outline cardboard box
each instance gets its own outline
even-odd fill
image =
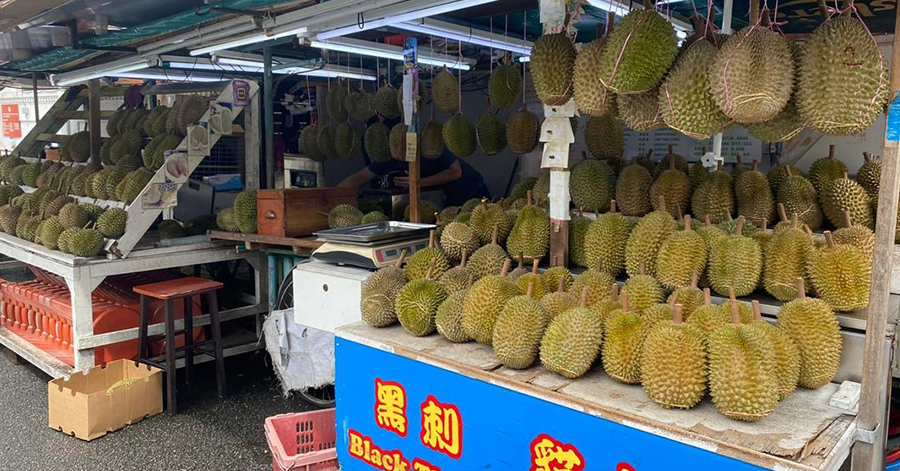
[[[92,368],[85,373],[74,373],[67,382],[64,378],[52,380],[48,383],[49,427],[88,441],[162,412],[162,370],[145,365],[137,365],[131,360],[117,360],[106,365]]]

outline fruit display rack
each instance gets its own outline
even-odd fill
[[[338,404],[337,419],[347,433],[338,433],[337,451],[344,470],[366,470],[378,455],[429,466],[409,469],[492,469],[496,470],[589,469],[628,471],[655,469],[803,470],[837,470],[849,455],[857,430],[855,414],[829,403],[840,387],[835,383],[816,390],[799,390],[778,406],[778,412],[756,423],[735,422],[718,414],[709,400],[689,412],[663,409],[650,401],[641,388],[617,383],[597,368],[578,380],[569,380],[538,367],[515,371],[500,365],[489,346],[471,343],[455,345],[439,336],[412,337],[399,326],[377,329],[360,323],[337,328],[335,348]]]
[[[243,299],[245,305],[221,311],[221,320],[225,322],[236,319],[257,316],[268,311],[267,261],[264,253],[247,250],[236,250],[233,243],[219,242],[206,242],[165,247],[138,247],[127,259],[83,258],[48,249],[42,246],[5,234],[0,234],[0,254],[63,278],[68,286],[72,301],[72,347],[74,351],[74,368],[25,340],[5,327],[0,326],[0,344],[31,363],[54,378],[66,377],[75,372],[87,370],[95,365],[94,348],[138,338],[138,329],[134,328],[99,334],[94,334],[92,292],[109,276],[128,273],[135,273],[235,260],[245,260],[255,269],[254,294]],[[256,349],[260,331],[237,339],[226,338],[225,356],[233,355]],[[160,323],[149,326],[150,335],[163,333],[164,325]],[[195,316],[195,326],[209,324],[208,315]],[[182,329],[183,321],[178,320],[175,325]]]

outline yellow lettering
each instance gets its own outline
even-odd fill
[[[395,467],[394,471],[408,471],[408,463],[399,452],[395,452],[394,454],[395,463]]]
[[[394,466],[393,465],[393,457],[389,455],[383,457],[382,461],[383,467],[385,471],[393,471]]]
[[[381,465],[381,451],[376,448],[372,450],[372,453],[370,457],[370,462],[374,465],[380,467]]]
[[[351,431],[349,434],[350,442],[350,446],[349,451],[351,455],[358,457],[362,457],[363,453],[362,447],[363,443],[362,437]]]

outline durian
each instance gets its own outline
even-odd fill
[[[659,83],[674,61],[678,52],[677,39],[674,27],[652,8],[646,10],[636,9],[624,16],[608,36],[607,41],[599,60],[599,75],[602,83],[617,93],[622,94],[640,93],[652,89]]]
[[[851,311],[868,307],[871,282],[871,266],[864,255],[854,247],[846,245],[835,245],[830,231],[824,231],[827,245],[824,249],[812,251],[808,259],[807,272],[818,297],[827,303],[836,311]]]
[[[621,297],[622,301],[622,308],[611,312],[605,324],[605,336],[602,351],[602,359],[604,368],[609,376],[616,381],[628,384],[639,384],[641,380],[641,354],[644,342],[651,327],[640,315],[629,310],[629,299],[628,294],[623,292]]]
[[[446,148],[458,158],[464,158],[468,157],[474,152],[477,145],[476,132],[475,128],[471,122],[465,115],[458,113],[445,123],[442,128],[443,141]]]
[[[436,312],[447,296],[440,284],[432,279],[433,271],[436,259],[432,258],[428,270],[423,278],[413,280],[403,286],[399,291],[395,300],[394,304],[398,319],[406,331],[416,336],[425,336],[434,332],[436,328],[435,323]]]
[[[704,335],[692,327],[682,322],[682,307],[676,304],[674,317],[671,321],[659,323],[651,329],[643,343],[640,362],[641,380],[644,391],[650,399],[664,408],[688,409],[697,405],[706,393],[707,377],[707,355]]]
[[[692,229],[690,215],[684,215],[684,230],[672,232],[660,247],[656,261],[656,270],[657,278],[664,287],[672,290],[689,285],[695,275],[704,271],[708,255],[705,241],[702,236]]]
[[[463,303],[462,326],[467,336],[480,343],[488,345],[492,344],[493,331],[496,320],[506,303],[512,298],[522,294],[521,290],[512,282],[505,278],[509,267],[509,261],[507,260],[498,275],[488,275],[477,281],[469,290]]]
[[[651,211],[650,192],[650,188],[653,183],[652,177],[649,171],[644,167],[636,163],[632,163],[623,169],[619,175],[616,184],[615,199],[622,214],[628,216],[635,216],[639,217],[644,215]]]
[[[669,212],[665,211],[665,205],[661,204],[661,209],[652,212],[643,217],[632,230],[625,247],[625,260],[626,270],[629,275],[633,276],[639,273],[639,268],[642,262],[645,264],[648,274],[652,276],[656,274],[657,258],[659,250],[663,243],[675,229],[675,221]]]
[[[607,163],[600,160],[584,158],[571,169],[569,180],[569,189],[572,203],[581,210],[600,213],[610,206],[610,202],[614,195],[616,184],[616,178],[615,173]]]
[[[236,197],[233,204],[235,221],[241,233],[249,234],[257,232],[257,195],[255,190],[245,190],[240,193]]]
[[[531,204],[531,192],[528,196],[528,205],[519,212],[518,217],[511,231],[506,244],[508,253],[517,255],[522,254],[527,260],[546,257],[549,247],[549,238],[550,224],[549,217],[544,210]]]
[[[354,206],[347,204],[340,204],[331,209],[327,214],[328,220],[328,225],[330,229],[336,229],[354,226],[361,224],[363,213]]]
[[[562,33],[545,34],[539,37],[533,45],[530,57],[531,75],[538,98],[546,105],[557,106],[565,104],[573,94],[572,82],[576,57],[576,51],[573,43],[566,33]]]
[[[492,339],[493,350],[500,363],[509,368],[522,369],[530,367],[539,356],[543,334],[550,320],[545,308],[533,297],[533,283],[526,288],[526,294],[509,299],[501,312],[497,317],[493,330]]]
[[[429,236],[429,243],[428,247],[416,251],[408,260],[404,269],[404,274],[408,282],[425,277],[429,269],[432,268],[432,276],[437,279],[445,273],[450,267],[450,263],[443,251],[436,247],[436,232],[432,230]],[[435,265],[430,268],[431,260],[435,260]]]
[[[506,108],[511,106],[520,98],[522,91],[522,75],[518,66],[513,63],[505,63],[499,65],[493,69],[488,85],[488,92],[491,104],[501,108]]]
[[[783,305],[778,313],[777,326],[785,332],[795,342],[800,354],[800,364],[799,385],[804,388],[813,389],[819,388],[831,382],[837,374],[841,362],[842,338],[839,325],[830,306],[823,300],[805,297],[802,279],[798,279],[798,289],[801,294],[799,298]]]
[[[708,84],[715,71],[716,53],[723,54],[708,40],[699,40],[691,44],[672,69],[659,89],[659,107],[662,118],[667,126],[696,139],[705,139],[724,130],[731,120],[717,107],[712,89]]]
[[[509,148],[516,154],[523,154],[530,153],[537,145],[539,134],[538,120],[536,116],[526,109],[522,108],[510,116],[506,123],[506,137]]]
[[[563,312],[550,322],[540,343],[540,359],[544,368],[567,378],[574,379],[582,376],[589,371],[600,352],[604,336],[604,327],[597,316],[587,306],[585,293],[581,300],[580,306]]]
[[[394,307],[394,303],[401,288],[406,284],[406,279],[401,268],[408,252],[403,249],[395,264],[380,269],[366,278],[361,287],[360,306],[362,320],[373,327],[384,327],[392,324],[397,321],[397,315]]]
[[[751,238],[742,235],[744,219],[739,217],[735,234],[722,239],[711,246],[709,254],[708,276],[711,287],[720,294],[727,294],[730,289],[734,289],[737,296],[744,296],[752,292],[758,286],[762,268],[762,254],[759,244]]]

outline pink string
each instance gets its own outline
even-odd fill
[[[617,69],[624,55],[625,51],[632,36],[634,32],[640,24],[644,21],[647,16],[641,16],[629,32],[620,50],[610,76],[608,84],[605,84],[608,88],[613,89],[612,84],[615,78],[617,71]]]
[[[727,71],[733,58],[734,58],[735,54],[731,54],[726,62],[725,66],[723,69],[721,77],[724,88],[726,108],[731,109],[731,99],[729,85],[728,87]],[[762,17],[760,15],[755,24],[753,24],[748,32],[743,35],[736,47],[740,48],[743,43],[760,24]],[[751,8],[753,8],[755,2],[751,2]]]

